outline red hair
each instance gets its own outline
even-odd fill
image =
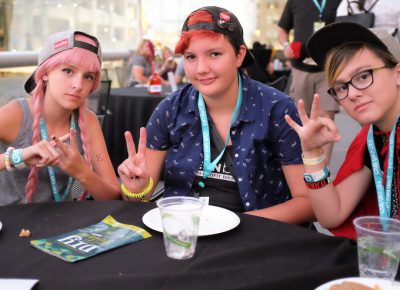
[[[101,64],[96,54],[88,50],[77,47],[58,53],[48,59],[38,67],[35,73],[36,88],[31,93],[34,100],[33,113],[33,121],[32,128],[33,132],[32,139],[32,144],[40,142],[40,120],[43,114],[43,99],[45,94],[46,86],[45,82],[43,80],[43,76],[61,64],[72,64],[83,68],[88,71],[95,72],[95,77],[91,91],[92,92],[96,90],[99,87],[101,79]],[[80,129],[80,135],[82,142],[82,146],[84,153],[85,162],[91,169],[90,150],[87,138],[87,124],[85,112],[87,106],[85,101],[79,108],[79,114],[78,125]],[[25,187],[26,202],[30,202],[39,180],[39,168],[33,165],[29,174],[27,183]],[[93,40],[83,35],[77,34],[75,39],[96,45]]]
[[[186,50],[190,43],[191,38],[196,36],[216,38],[220,36],[221,34],[212,30],[204,29],[196,29],[192,30],[181,32],[181,36],[175,47],[175,53],[179,54],[183,54],[185,50]],[[202,10],[197,10],[192,13],[188,18],[187,26],[189,26],[200,23],[214,23],[212,15],[208,11]],[[222,34],[226,37],[232,46],[236,54],[238,54],[242,43],[238,42],[238,40],[226,35]]]
[[[218,37],[220,34],[214,31],[201,29],[202,30],[194,30],[186,31],[182,32],[181,36],[175,47],[175,53],[179,54],[183,54],[185,50],[186,50],[190,43],[191,38],[195,36],[208,37]],[[207,11],[196,11],[191,14],[188,18],[188,26],[199,23],[213,23],[213,19],[211,14]]]

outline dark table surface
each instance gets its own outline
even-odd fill
[[[42,290],[47,289],[171,289],[175,290],[184,289],[280,289],[313,289],[317,286],[333,279],[358,275],[356,246],[355,242],[345,239],[326,236],[308,229],[239,213],[241,222],[238,227],[228,232],[199,238],[195,256],[187,260],[174,260],[167,257],[164,250],[162,234],[148,229],[142,222],[143,214],[155,207],[155,203],[136,203],[120,201],[86,201],[82,202],[47,203],[0,207],[0,221],[4,224],[0,234],[0,278],[37,278],[39,282],[34,289]],[[97,223],[110,214],[119,222],[136,225],[146,229],[152,234],[151,238],[115,249],[76,263],[69,263],[40,251],[30,245],[30,240],[54,236]],[[30,229],[32,233],[30,239],[17,236],[22,228]]]
[[[127,158],[127,152],[124,134],[125,131],[129,131],[133,134],[135,143],[137,143],[139,136],[139,131],[140,127],[145,127],[151,115],[158,104],[162,99],[170,93],[170,89],[164,86],[162,93],[158,95],[154,95],[148,94],[146,87],[128,87],[130,88],[111,89],[108,108],[111,113],[112,114],[105,119],[103,129],[109,154],[115,170],[116,170],[120,163]]]

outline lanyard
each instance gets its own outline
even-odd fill
[[[321,4],[319,4],[318,0],[313,0],[313,1],[319,12],[320,13],[319,16],[320,20],[322,18],[322,14],[326,4],[326,0],[322,0]]]
[[[391,193],[393,178],[393,173],[394,169],[393,165],[395,144],[395,136],[399,114],[391,131],[389,139],[388,150],[388,165],[386,175],[386,184],[384,189],[383,185],[382,174],[379,162],[379,160],[374,141],[373,130],[371,124],[368,132],[367,145],[371,160],[373,174],[377,192],[377,196],[380,216],[385,217],[390,217],[391,209]]]
[[[226,147],[229,142],[230,138],[230,129],[235,121],[241,106],[242,100],[242,87],[240,75],[238,72],[238,95],[237,100],[234,111],[231,118],[230,127],[226,138],[224,147],[218,156],[211,163],[211,154],[210,135],[207,114],[206,108],[203,97],[201,93],[199,93],[198,106],[200,117],[202,130],[203,142],[204,159],[203,166],[203,179],[206,179],[211,173],[214,169],[219,160],[221,159],[225,151]],[[205,186],[203,182],[199,182],[199,186],[203,188]]]
[[[67,186],[62,196],[60,196],[57,186],[56,178],[55,173],[53,167],[49,166],[47,166],[48,173],[54,198],[56,202],[64,201],[68,195],[71,190],[72,185],[74,180],[71,176],[69,176]],[[41,118],[40,123],[40,131],[41,139],[44,140],[48,141],[49,140],[47,128],[44,118]],[[73,115],[71,115],[70,129],[71,128],[72,128],[76,130],[76,125],[75,120]]]

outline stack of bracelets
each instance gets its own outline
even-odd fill
[[[8,147],[5,154],[5,166],[8,171],[13,171],[15,167],[16,168],[20,170],[26,168],[27,166],[24,162],[22,154],[22,148],[16,149],[12,147]]]
[[[313,173],[304,173],[304,180],[307,187],[311,189],[319,189],[324,187],[330,183],[331,183],[330,171],[329,170],[326,164],[323,169]],[[320,156],[313,158],[305,158],[303,154],[302,157],[304,165],[306,165],[311,166],[320,164],[325,161],[325,160],[324,156],[323,151]]]
[[[138,193],[134,193],[129,191],[123,183],[121,183],[121,189],[124,195],[128,197],[138,199],[142,199],[152,190],[153,186],[153,180],[151,176],[148,184],[144,190],[142,192]],[[141,201],[145,201],[147,200],[143,200]]]

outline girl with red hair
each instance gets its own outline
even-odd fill
[[[173,93],[161,102],[150,119],[146,129],[142,128],[137,153],[130,132],[125,133],[129,156],[119,167],[118,171],[123,182],[121,186],[124,198],[132,200],[145,200],[149,199],[164,166],[164,197],[180,195],[200,197],[209,200],[209,204],[223,207],[232,210],[292,223],[301,223],[311,220],[313,216],[307,195],[305,184],[301,182],[304,169],[302,164],[300,142],[294,131],[285,122],[284,115],[288,114],[297,119],[295,107],[290,98],[281,92],[250,79],[243,74],[241,69],[254,61],[244,43],[242,27],[234,14],[225,9],[213,6],[202,8],[191,13],[183,25],[181,37],[174,52],[183,54],[185,71],[190,84]]]
[[[90,93],[97,89],[100,83],[101,61],[101,47],[96,38],[82,32],[74,31],[54,33],[48,39],[39,54],[38,67],[25,84],[25,89],[31,97],[14,100],[0,108],[0,146],[5,153],[0,155],[0,205],[31,202],[72,200],[71,187],[78,181],[84,189],[77,198],[84,199],[89,192],[95,199],[109,199],[119,197],[118,183],[109,158],[100,126],[96,115],[87,109],[86,100]]]

